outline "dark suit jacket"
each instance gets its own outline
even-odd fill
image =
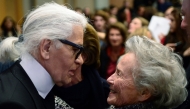
[[[0,74],[0,109],[55,109],[54,106],[54,96],[52,95],[48,95],[45,100],[39,95],[35,87],[30,79],[24,70],[19,63],[19,61],[17,61],[8,69]]]
[[[9,68],[14,62],[13,60],[12,62],[2,63],[0,61],[0,73]]]

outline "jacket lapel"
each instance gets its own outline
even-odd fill
[[[45,109],[44,105],[43,104],[43,100],[39,94],[38,93],[35,87],[30,79],[24,70],[19,63],[21,62],[19,61],[18,60],[12,68],[13,75],[20,81],[27,90],[28,92],[31,96],[31,97],[35,103],[36,105],[36,109]]]

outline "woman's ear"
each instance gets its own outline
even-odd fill
[[[141,102],[148,100],[151,96],[151,94],[147,89],[143,91],[141,92],[143,93],[140,93],[138,100]]]
[[[51,40],[47,39],[43,39],[40,43],[39,47],[40,45],[39,49],[40,47],[40,54],[42,58],[42,59],[46,59],[44,60],[49,59],[50,55],[50,49],[52,42]]]

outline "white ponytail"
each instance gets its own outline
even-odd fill
[[[4,63],[5,62],[9,61],[13,61],[19,58],[20,54],[16,48],[15,47],[15,43],[19,42],[18,41],[18,37],[9,37],[5,39],[0,43],[0,62]]]

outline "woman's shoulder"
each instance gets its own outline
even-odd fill
[[[107,109],[158,109],[158,108],[154,108],[156,107],[150,102],[148,103],[142,103],[131,105],[120,107],[116,107],[112,105]],[[165,108],[159,108],[160,109],[167,109]]]

